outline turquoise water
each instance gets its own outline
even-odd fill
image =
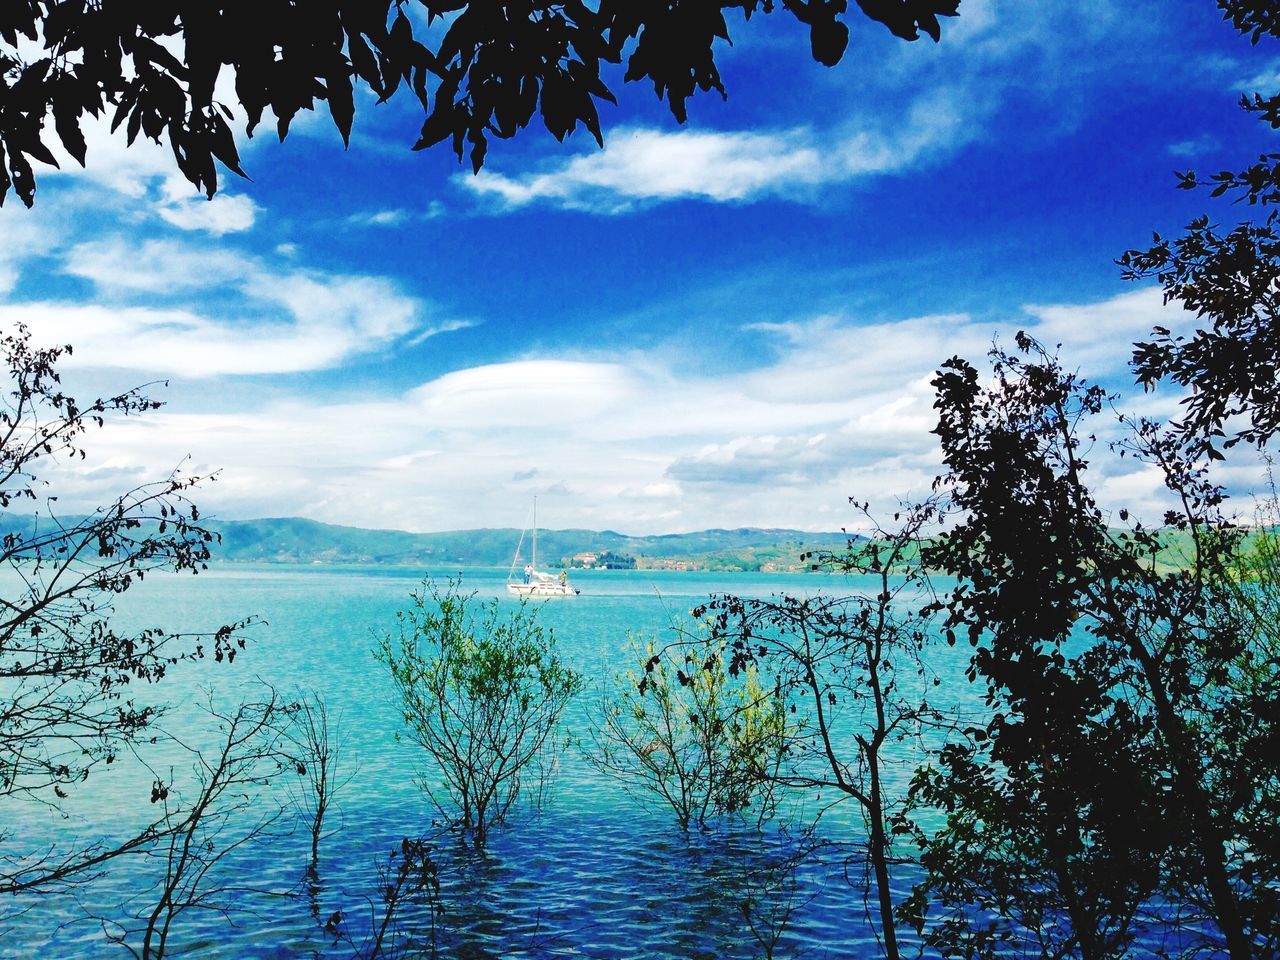
[[[285,692],[312,689],[324,698],[347,738],[346,759],[355,776],[340,795],[329,822],[336,830],[322,845],[318,880],[304,896],[307,840],[300,831],[274,833],[269,843],[240,850],[232,881],[245,889],[239,900],[254,910],[227,918],[206,912],[186,913],[172,934],[176,947],[218,960],[352,955],[323,933],[322,922],[340,909],[357,941],[367,932],[379,861],[406,836],[434,835],[442,886],[442,912],[434,932],[443,956],[464,957],[549,956],[614,958],[763,956],[763,949],[743,917],[744,902],[758,919],[786,915],[776,952],[778,956],[845,957],[877,954],[861,893],[846,878],[862,875],[852,847],[829,846],[793,871],[773,870],[800,842],[793,832],[729,827],[709,834],[681,832],[665,809],[637,800],[592,768],[573,745],[562,751],[551,794],[540,815],[517,816],[480,855],[460,847],[439,829],[436,812],[414,783],[423,759],[412,743],[396,739],[401,727],[389,678],[370,652],[377,638],[394,630],[396,612],[420,582],[421,570],[264,566],[227,566],[196,577],[157,577],[121,599],[120,622],[204,631],[252,613],[266,622],[249,630],[251,645],[232,665],[203,664],[179,671],[151,692],[173,705],[165,724],[197,742],[208,725],[198,705],[209,697],[222,706],[255,694],[259,677]],[[576,575],[582,596],[543,602],[540,620],[555,631],[563,658],[590,682],[565,716],[565,732],[583,736],[591,711],[600,709],[601,685],[630,666],[622,654],[630,634],[672,639],[671,627],[712,593],[729,592],[749,596],[855,592],[859,584],[822,575],[742,575],[609,571]],[[75,920],[85,911],[121,923],[120,903],[145,885],[157,865],[137,863],[120,866],[69,900],[45,901],[9,922],[0,957],[117,957],[127,954],[104,936],[103,922]],[[70,798],[66,820],[39,810],[24,810],[18,832],[115,835],[149,813],[146,797],[151,778],[135,764],[123,763]],[[843,845],[862,835],[854,809],[838,807],[824,812],[816,839]],[[470,569],[463,576],[463,587],[506,600],[505,570]],[[431,935],[428,916],[409,913],[404,930],[410,944],[425,947]],[[961,652],[941,648],[935,669],[948,678],[962,673]],[[160,752],[150,762],[185,775],[183,755]],[[813,797],[792,813],[809,820],[828,798]]]

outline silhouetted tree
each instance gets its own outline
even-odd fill
[[[34,348],[24,327],[0,338],[0,355],[11,384],[0,405],[0,571],[4,578],[0,615],[0,894],[16,894],[89,878],[110,859],[146,845],[165,827],[161,819],[130,839],[65,848],[61,844],[36,849],[36,838],[14,835],[4,810],[25,800],[56,806],[100,769],[147,740],[161,708],[142,696],[178,662],[210,656],[228,662],[245,643],[234,625],[223,626],[211,635],[183,635],[156,627],[120,633],[110,621],[113,600],[155,570],[199,572],[205,566],[213,536],[198,525],[198,512],[186,495],[202,478],[174,474],[156,483],[135,487],[87,516],[59,517],[44,476],[61,461],[84,458],[84,434],[110,416],[135,416],[159,406],[137,390],[82,405],[61,390],[56,363],[70,348]],[[18,901],[4,895],[5,910]]]
[[[30,207],[36,187],[32,161],[55,163],[49,126],[68,153],[83,165],[88,147],[80,126],[85,115],[108,116],[132,144],[139,134],[171,146],[177,168],[211,197],[217,186],[216,162],[243,176],[231,123],[237,106],[246,118],[249,136],[270,109],[282,140],[298,112],[324,101],[344,143],[350,137],[359,87],[385,101],[403,87],[411,91],[426,115],[415,150],[449,140],[460,159],[468,144],[474,170],[483,164],[489,135],[509,139],[539,116],[546,129],[560,141],[581,123],[602,143],[597,101],[615,101],[601,67],[626,61],[624,81],[648,80],[682,123],[686,102],[697,90],[725,92],[715,61],[715,43],[730,36],[725,10],[740,9],[746,17],[775,10],[774,0],[740,0],[646,4],[625,0],[501,3],[454,0],[327,0],[212,3],[194,0],[159,5],[110,0],[92,3],[22,0],[0,6],[0,203],[10,188]],[[779,5],[808,28],[814,59],[831,66],[840,61],[848,41],[847,0],[783,0]],[[939,17],[955,15],[960,0],[857,0],[861,12],[903,38],[940,37]],[[217,89],[220,76],[235,84],[225,95]]]
[[[273,782],[293,764],[287,732],[298,706],[282,703],[274,690],[267,687],[261,700],[246,702],[229,711],[219,709],[211,698],[205,709],[217,728],[219,741],[213,749],[200,750],[170,737],[172,743],[190,751],[193,775],[188,783],[177,782],[170,773],[156,772],[151,800],[164,811],[162,835],[144,851],[144,860],[155,867],[153,884],[131,890],[123,907],[126,915],[101,924],[107,939],[124,947],[138,960],[160,960],[192,949],[180,937],[183,916],[218,914],[231,919],[235,913],[249,910],[255,896],[268,894],[237,860],[251,848],[267,843],[282,826],[288,806],[283,796],[272,791]]]
[[[1214,443],[1229,447],[1242,440],[1262,445],[1280,429],[1280,400],[1276,372],[1280,363],[1280,331],[1276,287],[1280,274],[1280,237],[1277,233],[1277,213],[1271,212],[1260,222],[1245,222],[1223,231],[1206,216],[1193,219],[1182,236],[1172,239],[1156,234],[1151,248],[1128,250],[1119,260],[1125,279],[1157,278],[1167,303],[1176,303],[1195,314],[1200,324],[1192,335],[1184,336],[1157,326],[1150,340],[1137,343],[1132,362],[1139,381],[1148,390],[1164,379],[1194,390],[1184,399],[1185,415],[1177,427],[1198,450],[1215,459],[1222,456]],[[1178,174],[1181,189],[1209,186],[1213,197],[1229,195],[1251,206],[1270,208],[1280,202],[1280,153],[1267,153],[1242,170],[1225,170],[1206,178],[1190,170]],[[1280,38],[1280,18],[1271,0],[1216,0],[1226,20],[1255,44]],[[1280,126],[1280,93],[1266,95],[1255,92],[1240,99],[1242,108],[1274,128]],[[1248,420],[1244,427],[1230,421],[1241,416]]]
[[[905,798],[892,788],[890,773],[896,765],[916,763],[916,749],[902,750],[903,743],[915,744],[925,728],[944,722],[940,711],[927,700],[933,679],[921,657],[931,640],[930,621],[918,612],[930,594],[919,551],[925,529],[937,520],[936,504],[926,503],[895,518],[901,525],[852,542],[847,553],[817,558],[823,564],[874,578],[875,590],[865,596],[835,597],[827,595],[773,599],[714,598],[706,608],[711,617],[713,639],[730,649],[729,673],[758,669],[776,688],[776,697],[789,708],[792,721],[785,729],[784,760],[760,772],[779,787],[818,792],[857,804],[867,831],[865,896],[875,901],[884,956],[894,960],[899,957],[892,878],[891,823]]]
[[[325,836],[324,829],[325,821],[337,795],[355,776],[355,769],[348,769],[346,736],[331,721],[328,706],[320,696],[312,692],[301,696],[290,707],[292,721],[287,727],[282,748],[290,760],[298,780],[292,792],[293,801],[305,820],[311,843],[311,866],[313,873],[318,865],[320,840]]]
[[[398,849],[393,849],[377,868],[378,896],[368,898],[369,932],[359,941],[348,928],[348,916],[341,911],[334,912],[325,923],[326,932],[349,949],[352,960],[394,960],[409,954],[405,934],[401,924],[404,915],[413,905],[426,906],[430,938],[428,947],[416,949],[410,954],[416,958],[437,957],[435,937],[441,911],[439,869],[431,854],[430,844],[423,838],[404,838]]]
[[[806,905],[813,897],[803,898],[797,878],[797,871],[816,854],[822,845],[806,833],[792,849],[784,850],[761,865],[748,864],[736,891],[739,909],[749,932],[758,945],[764,960],[774,960],[780,942],[797,910]]]
[[[925,550],[925,562],[957,577],[959,585],[942,603],[949,639],[964,636],[974,648],[969,677],[985,686],[992,717],[918,778],[917,794],[947,815],[944,827],[924,843],[923,864],[930,873],[912,905],[913,918],[946,953],[988,956],[1016,941],[1044,956],[1112,957],[1126,953],[1139,911],[1160,899],[1155,920],[1238,960],[1275,951],[1277,928],[1276,821],[1256,828],[1277,801],[1277,770],[1249,753],[1276,735],[1276,709],[1260,703],[1241,678],[1260,674],[1274,685],[1278,660],[1233,601],[1230,571],[1240,532],[1220,514],[1222,494],[1178,440],[1150,421],[1125,421],[1130,433],[1117,450],[1159,470],[1174,505],[1158,532],[1138,523],[1112,530],[1087,485],[1088,423],[1106,408],[1106,393],[1081,381],[1021,333],[1016,345],[1030,360],[996,350],[990,385],[967,361],[951,359],[935,381],[946,475],[939,481],[964,519]],[[1173,537],[1186,556],[1174,571],[1161,562]],[[942,910],[926,928],[924,908],[931,897]]]

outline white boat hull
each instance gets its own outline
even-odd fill
[[[535,597],[571,596],[577,595],[579,591],[565,583],[554,582],[550,583],[507,583],[508,592],[518,596]]]

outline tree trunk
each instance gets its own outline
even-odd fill
[[[870,804],[867,810],[867,815],[870,822],[870,844],[869,853],[875,878],[886,960],[899,960],[899,955],[888,868],[888,843],[883,822],[883,808],[880,790],[878,758],[871,756],[869,760],[871,787]]]
[[[1231,960],[1253,960],[1253,951],[1244,927],[1237,896],[1231,886],[1226,867],[1225,845],[1213,820],[1210,801],[1204,786],[1198,753],[1188,741],[1186,727],[1170,701],[1157,663],[1140,639],[1130,634],[1129,645],[1140,664],[1151,693],[1156,712],[1157,726],[1168,747],[1174,769],[1176,790],[1192,824],[1194,836],[1192,845],[1202,861],[1204,870],[1204,882],[1213,906],[1214,919],[1223,935]]]

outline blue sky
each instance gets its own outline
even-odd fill
[[[331,522],[421,530],[520,525],[536,492],[543,524],[649,533],[750,525],[834,530],[853,522],[848,496],[882,505],[925,492],[938,467],[928,377],[952,353],[978,359],[994,339],[1027,328],[1087,374],[1127,391],[1122,408],[1163,416],[1176,410],[1176,393],[1135,393],[1125,370],[1130,342],[1155,324],[1187,325],[1161,306],[1158,290],[1121,284],[1115,256],[1204,212],[1231,223],[1249,211],[1174,189],[1174,169],[1220,170],[1276,147],[1273,133],[1235,108],[1242,91],[1280,88],[1280,47],[1251,46],[1222,23],[1212,0],[965,0],[940,42],[903,43],[855,14],[850,52],[834,70],[811,61],[805,36],[783,13],[731,25],[735,43],[720,54],[729,97],[701,96],[681,128],[645,85],[616,83],[620,106],[604,108],[605,151],[583,131],[562,145],[538,129],[493,146],[479,178],[444,149],[410,153],[422,117],[411,101],[360,102],[351,148],[345,152],[326,115],[300,117],[285,144],[276,143],[269,122],[242,149],[251,183],[226,174],[223,191],[208,203],[172,172],[165,149],[90,131],[89,170],[46,171],[33,212],[12,201],[0,211],[0,323],[26,322],[42,340],[74,343],[69,382],[87,394],[167,378],[160,414],[107,428],[94,440],[94,458],[60,477],[64,510],[175,468],[222,472],[199,501],[224,518],[299,515]],[[1104,497],[1142,509],[1157,501],[1156,477],[1138,467],[1097,465]],[[1238,462],[1224,475],[1240,491],[1258,482],[1257,464]]]

